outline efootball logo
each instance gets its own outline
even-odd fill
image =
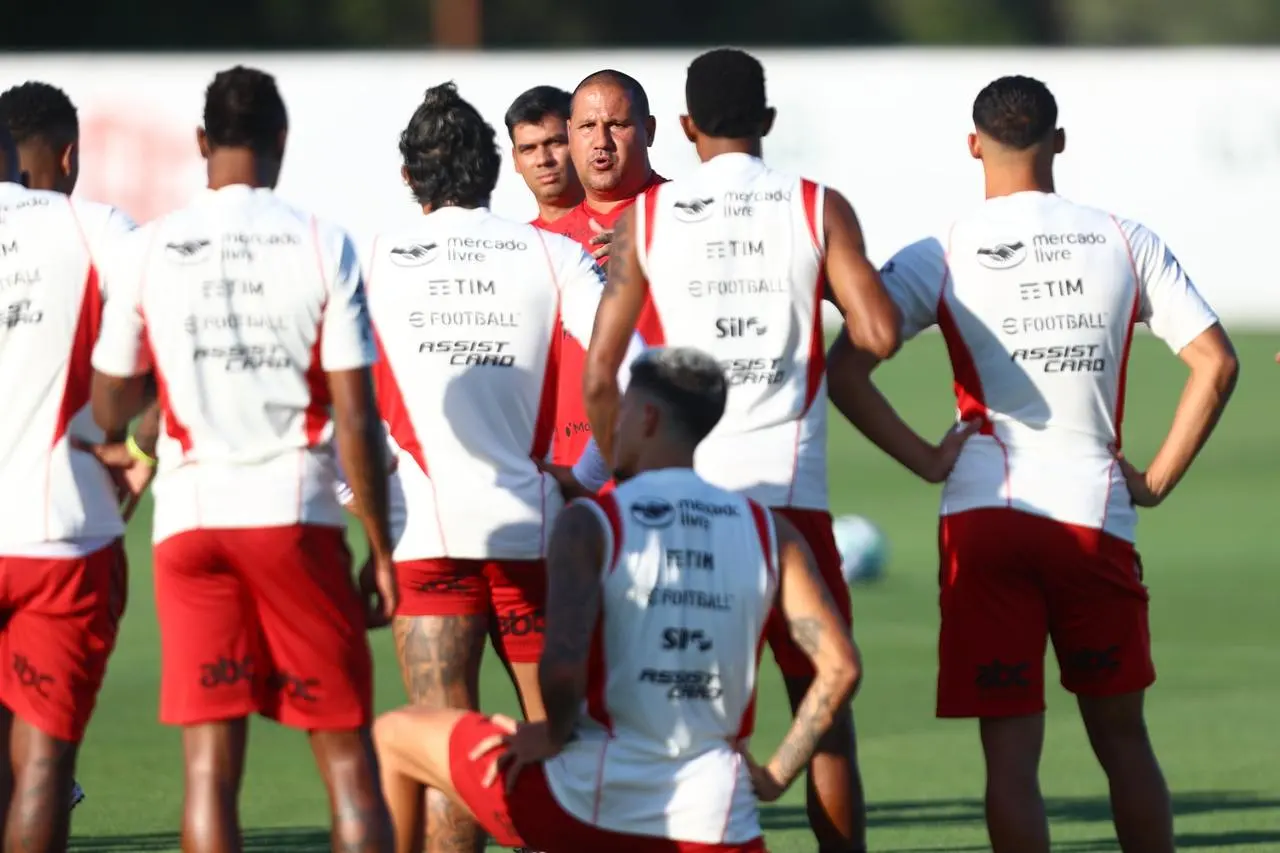
[[[663,499],[655,498],[640,498],[630,505],[630,515],[634,521],[646,527],[655,528],[664,528],[671,525],[675,517],[675,510],[671,503]]]
[[[980,247],[977,251],[977,260],[985,267],[995,270],[1005,270],[1018,266],[1026,259],[1026,248],[1023,242],[1019,241],[1014,243],[999,243],[989,247]]]
[[[390,250],[390,260],[398,266],[413,267],[427,264],[435,260],[438,254],[438,243],[419,243],[395,247]]]
[[[205,260],[211,241],[207,239],[197,239],[167,243],[165,247],[166,256],[171,260],[180,264],[194,264]]]
[[[673,206],[675,216],[679,221],[690,223],[702,221],[710,217],[714,212],[714,198],[695,198],[685,201],[676,201]]]

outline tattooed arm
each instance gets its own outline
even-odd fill
[[[830,727],[837,712],[852,698],[861,678],[860,660],[849,629],[843,624],[829,593],[816,568],[816,562],[805,541],[791,524],[775,512],[774,518],[778,541],[779,584],[778,601],[792,638],[814,665],[815,677],[796,713],[791,727],[765,769],[782,789],[788,787],[808,764],[821,737]]]
[[[539,684],[547,716],[548,733],[558,749],[571,738],[586,692],[587,664],[593,635],[600,612],[600,582],[605,553],[605,539],[600,521],[591,507],[575,502],[566,507],[557,519],[549,542],[547,559],[548,589],[545,623],[545,644],[538,671]]]
[[[616,224],[607,273],[607,282],[597,312],[585,363],[582,392],[592,432],[606,461],[613,458],[612,440],[620,394],[617,375],[627,353],[648,292],[648,282],[640,264],[635,242],[636,219],[633,206],[623,214]]]

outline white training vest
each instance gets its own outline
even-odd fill
[[[777,546],[772,517],[760,504],[707,483],[687,468],[645,472],[591,503],[606,534],[606,565],[602,567],[602,602],[584,707],[574,736],[561,753],[545,764],[549,786],[560,805],[577,819],[610,831],[707,844],[740,844],[761,836],[756,803],[746,768],[732,744],[749,739],[753,728],[756,679],[764,628],[776,591]]]
[[[652,188],[636,201],[637,249],[664,338],[648,343],[695,347],[714,355],[723,366],[730,388],[726,413],[712,434],[699,446],[695,462],[698,472],[716,485],[742,492],[765,505],[824,510],[828,507],[826,452],[827,417],[824,342],[822,322],[824,235],[822,186],[769,169],[760,159],[743,154],[723,154],[705,163],[687,177]]]
[[[424,216],[412,226],[377,238],[369,259],[368,298],[381,354],[376,373],[380,411],[399,452],[399,464],[390,484],[394,559],[401,561],[440,557],[525,560],[542,558],[550,527],[564,502],[554,479],[541,473],[533,460],[546,458],[552,442],[557,393],[581,393],[580,389],[558,389],[556,365],[563,329],[586,346],[602,290],[602,271],[579,245],[569,239],[493,215],[489,210],[443,207]]]

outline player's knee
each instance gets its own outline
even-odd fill
[[[1036,784],[1043,741],[1044,725],[1043,714],[992,718],[982,718],[980,722],[981,737],[986,764],[989,784],[996,785],[1007,783],[1015,785]]]
[[[385,763],[390,761],[394,763],[405,741],[406,731],[409,727],[409,714],[401,709],[384,713],[375,720],[372,730],[373,741],[379,760]]]
[[[15,774],[23,779],[30,780],[36,777],[49,778],[65,776],[69,780],[73,774],[78,745],[70,741],[62,740],[40,732],[34,732],[26,738],[25,748],[16,756],[17,762],[14,768]]]

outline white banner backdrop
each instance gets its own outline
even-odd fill
[[[766,157],[775,165],[833,185],[850,197],[863,222],[873,260],[882,261],[902,245],[940,228],[982,198],[981,170],[965,150],[972,100],[982,85],[1003,74],[1024,73],[1042,78],[1056,93],[1069,144],[1058,169],[1060,193],[1146,223],[1169,241],[1210,301],[1233,326],[1280,327],[1280,291],[1271,268],[1280,175],[1280,51],[1164,51],[1156,52],[830,50],[822,51],[760,51],[779,122],[766,143]],[[193,130],[200,121],[204,89],[215,71],[242,62],[275,73],[289,108],[291,135],[280,191],[293,202],[344,224],[361,240],[417,212],[399,178],[398,137],[426,87],[451,79],[492,123],[504,147],[504,172],[493,202],[496,211],[525,219],[533,214],[532,200],[506,157],[503,115],[512,98],[530,86],[547,83],[571,89],[583,76],[611,66],[637,77],[647,89],[659,125],[651,160],[662,174],[676,178],[694,165],[694,154],[678,129],[685,68],[697,50],[639,52],[115,55],[11,55],[0,59],[0,89],[33,78],[62,86],[80,108],[83,143],[80,194],[117,204],[144,221],[183,203],[204,181]]]

